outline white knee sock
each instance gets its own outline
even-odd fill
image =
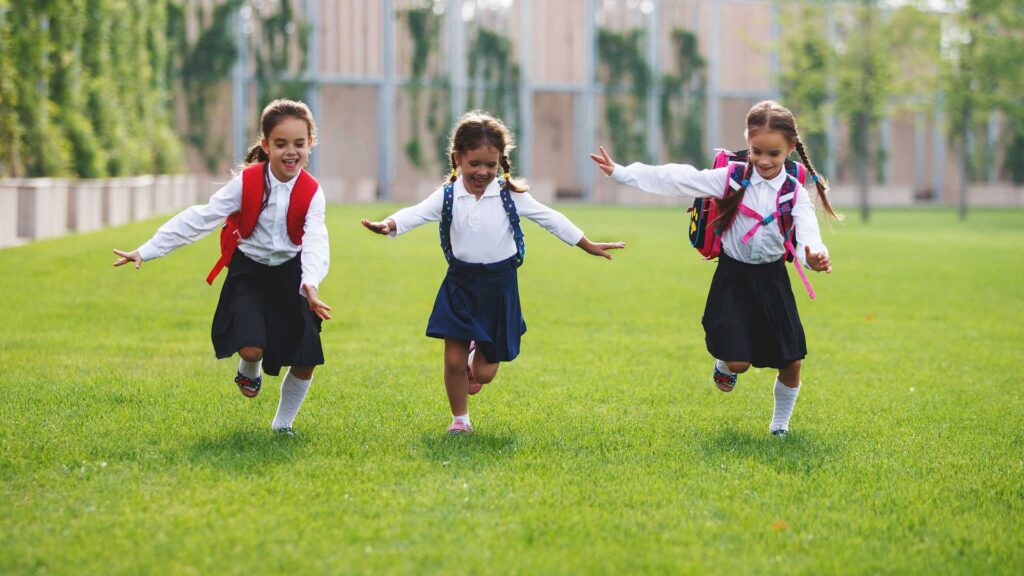
[[[255,379],[261,375],[261,369],[262,359],[254,362],[249,362],[244,359],[240,359],[238,370],[243,376],[251,379]]]
[[[773,392],[774,400],[774,412],[770,427],[771,432],[781,429],[788,430],[790,420],[800,388],[790,388],[786,386],[780,381],[776,379]]]
[[[281,383],[281,392],[279,404],[275,417],[271,426],[274,430],[291,427],[306,395],[312,380],[302,380],[292,375],[290,369]]]

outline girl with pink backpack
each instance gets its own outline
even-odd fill
[[[702,170],[681,163],[652,166],[636,163],[626,166],[617,165],[603,148],[591,157],[605,174],[620,182],[654,194],[711,198],[704,213],[695,214],[691,221],[691,240],[705,258],[719,258],[702,318],[707,349],[714,356],[713,381],[722,392],[732,391],[738,376],[752,366],[778,369],[774,387],[774,410],[769,429],[773,435],[786,435],[800,385],[801,363],[807,352],[805,337],[785,264],[792,258],[812,299],[814,294],[800,266],[831,273],[831,263],[827,248],[822,241],[814,207],[800,177],[809,171],[822,207],[832,217],[841,220],[828,201],[826,180],[815,171],[801,140],[793,113],[773,101],[762,101],[751,108],[746,117],[747,154],[743,163],[744,155],[719,154],[714,169]],[[786,160],[795,149],[804,165]],[[695,233],[699,221],[707,235]]]

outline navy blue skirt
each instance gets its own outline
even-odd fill
[[[450,338],[477,341],[477,350],[490,362],[503,362],[512,360],[519,355],[521,335],[526,332],[526,325],[522,314],[518,289],[517,268],[514,257],[504,261],[487,264],[471,264],[455,260],[451,262],[444,280],[438,292],[426,331],[427,336],[435,338]]]
[[[236,250],[230,263],[228,274],[221,291],[211,330],[211,335],[217,358],[230,358],[240,347],[257,347],[264,350],[262,368],[265,373],[274,376],[278,375],[282,366],[310,367],[324,364],[324,359],[320,335],[322,320],[309,309],[307,300],[297,291],[301,281],[301,254],[278,266],[266,266],[251,259],[240,250]]]
[[[726,361],[746,361],[757,367],[784,368],[793,362],[804,358],[807,353],[805,336],[783,258],[769,264],[747,264],[734,259],[722,252],[712,281],[702,321],[705,330],[707,350],[716,358]]]

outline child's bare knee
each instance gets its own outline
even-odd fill
[[[743,373],[749,370],[751,365],[749,362],[739,361],[726,361],[725,363],[731,372],[738,373]]]
[[[300,380],[308,380],[312,379],[313,372],[315,367],[311,366],[307,367],[296,367],[292,366],[289,371],[292,375]]]
[[[263,349],[256,347],[243,347],[238,350],[239,357],[248,362],[257,362],[263,359]]]

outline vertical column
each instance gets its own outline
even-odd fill
[[[710,33],[706,36],[708,40],[708,68],[707,101],[708,124],[706,149],[711,150],[722,145],[721,132],[721,103],[719,99],[721,55],[721,6],[719,2],[711,2],[710,7]]]
[[[464,0],[448,0],[446,8],[446,22],[448,30],[449,54],[449,72],[451,88],[450,109],[453,120],[459,118],[466,110],[466,91],[467,87],[466,74],[465,39],[465,22],[463,16]]]
[[[305,99],[315,118],[320,118],[322,114],[320,99],[320,79],[321,37],[322,25],[320,15],[320,0],[305,0],[305,21],[311,23],[310,36],[308,44],[308,54],[306,76],[308,82]],[[309,171],[318,175],[321,164],[320,153],[310,154]]]
[[[382,77],[378,87],[378,146],[377,195],[379,200],[386,200],[390,198],[393,172],[394,130],[395,72],[394,27],[395,18],[393,0],[381,0],[381,41]]]
[[[922,190],[926,187],[924,168],[925,161],[926,133],[926,118],[923,112],[919,111],[915,113],[914,124],[914,167],[913,178],[914,194]]]
[[[647,42],[647,59],[651,72],[651,79],[647,99],[647,147],[652,163],[659,164],[661,156],[661,124],[659,95],[661,87],[660,74],[659,48],[661,37],[659,33],[660,11],[661,0],[650,0],[650,9],[646,16]]]
[[[933,152],[932,159],[932,185],[933,191],[932,200],[938,202],[942,201],[945,184],[944,180],[946,164],[946,142],[944,137],[945,131],[944,104],[944,94],[940,91],[936,97],[936,103],[934,115],[932,137]]]
[[[993,110],[989,114],[987,129],[987,136],[988,140],[987,145],[986,154],[989,159],[987,176],[988,184],[992,185],[997,182],[998,174],[997,166],[998,156],[996,152],[998,144],[999,134],[999,127],[997,113]]]
[[[594,177],[594,169],[587,155],[596,148],[596,96],[597,62],[598,56],[596,23],[597,9],[597,0],[586,0],[585,16],[586,66],[586,74],[583,91],[581,95],[582,105],[578,108],[583,118],[577,118],[577,126],[582,121],[582,143],[586,149],[583,153],[577,152],[576,157],[576,166],[577,174],[581,183],[583,200],[589,200],[593,197]]]
[[[837,179],[838,159],[839,155],[837,134],[839,129],[839,124],[837,110],[837,81],[835,73],[835,66],[830,66],[827,75],[827,89],[826,136],[826,144],[828,153],[826,157],[826,178]],[[834,3],[830,1],[826,15],[827,38],[837,38],[837,28]]]
[[[244,156],[247,149],[247,140],[245,132],[245,120],[248,115],[247,110],[247,89],[248,75],[247,66],[249,57],[247,39],[247,23],[250,8],[244,7],[235,12],[234,21],[235,42],[238,55],[232,71],[232,114],[233,162],[240,161]]]
[[[520,72],[518,134],[519,146],[517,158],[518,172],[528,177],[532,174],[533,136],[533,100],[534,96],[531,77],[532,41],[531,0],[518,0],[519,8],[519,36],[517,44],[520,55]]]
[[[770,0],[770,23],[771,51],[769,55],[770,77],[770,88],[773,99],[778,100],[781,98],[781,89],[779,83],[779,79],[781,70],[780,59],[781,41],[780,10],[778,0]]]
[[[892,129],[891,106],[885,105],[879,127],[880,137],[880,142],[879,144],[884,155],[884,160],[880,169],[882,173],[880,174],[882,183],[887,185],[891,184],[892,170]]]

